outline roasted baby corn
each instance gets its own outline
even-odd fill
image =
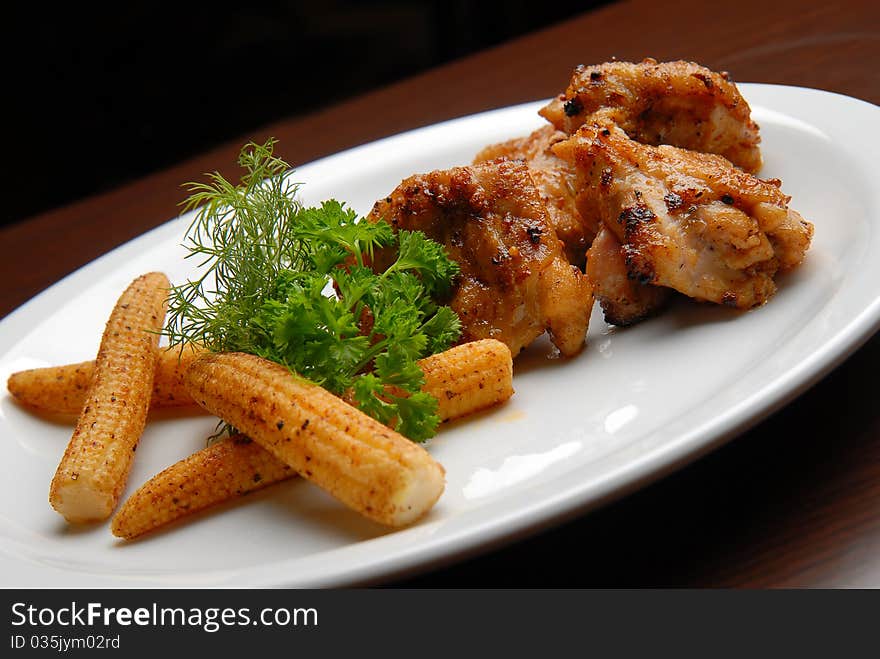
[[[420,360],[419,364],[425,374],[426,381],[422,389],[438,399],[438,414],[442,421],[452,420],[504,401],[512,395],[512,358],[506,345],[492,338],[463,344]],[[94,370],[94,361],[27,370],[11,374],[7,383],[10,394],[21,404],[32,409],[55,414],[78,414],[82,409]],[[188,345],[181,349],[160,349],[154,379],[151,409],[197,405],[185,387],[184,376],[190,364],[204,350]]]
[[[78,414],[82,411],[94,371],[95,361],[18,371],[9,376],[7,383],[8,391],[17,402],[33,410],[57,414]]]
[[[425,375],[425,383],[422,389],[438,399],[438,414],[443,422],[490,407],[511,397],[513,393],[512,380],[512,357],[510,349],[503,343],[494,339],[486,339],[463,344],[421,360],[419,364]]]
[[[279,459],[353,509],[378,522],[392,526],[405,525],[421,517],[434,505],[445,487],[444,470],[424,449],[351,406],[319,386],[293,376],[285,367],[255,356],[242,353],[208,354],[194,361],[187,373],[187,383],[191,394],[197,402],[256,441]]]
[[[239,434],[219,441],[172,465],[146,483],[125,502],[112,520],[111,530],[117,537],[132,538],[184,516],[221,502],[262,488],[295,475],[293,469],[257,444]]]
[[[126,501],[113,520],[111,530],[118,537],[133,538],[184,516],[291,477],[296,473],[287,465],[256,443],[237,436],[222,440],[173,465],[151,479]],[[443,420],[452,420],[503,402],[512,395],[512,363],[510,349],[499,341],[488,339],[459,346],[419,361],[427,377],[423,390],[438,398],[438,412]]]
[[[70,522],[75,523],[103,520],[110,516],[122,492],[139,438],[143,430],[149,405],[156,363],[158,334],[164,319],[168,280],[163,273],[149,273],[136,279],[120,297],[105,328],[86,400],[73,434],[51,484],[49,499],[52,506]]]
[[[94,360],[75,364],[26,370],[11,374],[6,385],[10,393],[20,404],[38,411],[56,414],[78,414],[82,411],[95,368]],[[192,362],[202,351],[188,345],[180,349],[159,349],[152,391],[151,409],[195,405],[184,384],[184,373]]]

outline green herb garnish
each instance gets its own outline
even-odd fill
[[[274,155],[274,139],[262,145],[245,145],[238,159],[245,172],[237,186],[214,172],[207,183],[190,183],[184,210],[199,209],[186,234],[188,257],[200,258],[200,277],[171,289],[166,333],[172,343],[197,342],[214,351],[246,351],[285,365],[293,371],[339,395],[350,395],[363,411],[417,442],[432,437],[439,422],[436,399],[420,390],[425,378],[416,360],[448,348],[460,335],[460,319],[451,309],[436,302],[449,292],[458,268],[439,245],[419,232],[393,232],[388,223],[359,221],[355,213],[333,199],[317,208],[304,208],[296,199],[298,185],[291,182],[289,165]],[[377,248],[396,249],[397,258],[384,272],[376,273],[368,265]]]

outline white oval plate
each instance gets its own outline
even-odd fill
[[[0,586],[333,586],[373,581],[462,556],[476,548],[521,535],[619,496],[707,452],[798,394],[867,339],[880,320],[880,230],[875,155],[880,152],[880,109],[860,100],[808,89],[746,84],[740,86],[761,126],[766,164],[761,176],[782,178],[793,206],[816,224],[814,244],[804,265],[782,280],[778,294],[765,307],[746,313],[682,302],[663,316],[624,331],[609,328],[595,311],[585,352],[569,362],[549,359],[548,343],[539,342],[516,361],[515,398],[498,409],[442,430],[429,449],[447,469],[447,490],[429,517],[411,528],[391,533],[351,513],[308,483],[292,480],[132,543],[116,541],[105,524],[81,530],[69,528],[47,503],[48,486],[70,434],[70,427],[27,414],[7,396],[0,399],[0,555]],[[179,245],[187,220],[178,218],[105,255],[41,294],[0,322],[0,377],[25,368],[87,360],[95,354],[103,325],[119,293],[139,273],[160,269],[178,281],[187,271]],[[481,146],[528,132],[542,123],[535,113],[542,103],[530,103],[438,124],[347,151],[298,169],[306,203],[336,196],[363,213],[410,174],[469,162]],[[156,472],[203,446],[216,421],[207,417],[163,414],[152,419],[142,439],[126,496]]]

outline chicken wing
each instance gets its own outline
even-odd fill
[[[652,145],[667,144],[701,152],[721,155],[746,171],[757,172],[762,165],[757,124],[752,120],[750,108],[726,73],[717,73],[691,62],[681,61],[659,63],[651,58],[640,63],[612,62],[598,65],[577,67],[565,92],[539,112],[558,129],[571,136],[580,125],[597,120],[607,120],[617,124],[635,141]]]
[[[652,315],[662,308],[670,296],[671,289],[642,283],[632,278],[628,272],[625,255],[620,243],[611,231],[603,227],[599,232],[587,253],[586,266],[586,275],[592,287],[595,297],[600,304],[606,321],[610,324],[621,326],[631,325]]]
[[[576,166],[584,183],[579,197],[602,221],[622,245],[628,275],[641,282],[669,287],[695,298],[747,309],[764,303],[776,290],[772,276],[801,262],[812,238],[813,226],[787,205],[791,199],[780,191],[780,180],[761,180],[731,165],[726,159],[664,145],[657,147],[639,144],[613,123],[583,125],[573,137],[556,145],[553,151]]]
[[[552,145],[568,136],[551,126],[547,125],[526,136],[486,147],[475,156],[474,165],[500,158],[524,161],[529,168],[531,176],[548,211],[550,223],[564,246],[564,250],[569,262],[583,269],[587,249],[595,236],[598,229],[595,221],[590,222],[581,217],[576,206],[576,172],[573,166],[556,156],[552,151]]]
[[[514,356],[546,330],[561,353],[566,356],[576,354],[583,345],[592,304],[592,294],[586,277],[566,260],[543,203],[526,166],[520,161],[501,160],[468,167],[460,167],[413,176],[403,181],[388,197],[377,202],[368,217],[371,222],[383,218],[397,230],[420,230],[445,246],[451,258],[460,264],[462,271],[449,304],[462,319],[463,340],[495,338],[507,344]],[[376,258],[380,268],[383,255],[379,254]]]

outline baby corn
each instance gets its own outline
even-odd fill
[[[156,365],[158,334],[164,319],[168,280],[163,273],[150,273],[137,278],[120,297],[105,328],[86,400],[73,434],[51,484],[49,499],[52,506],[70,522],[75,523],[103,520],[110,516],[123,489],[137,444],[145,423]]]
[[[79,414],[83,409],[87,392],[91,384],[95,362],[89,361],[75,364],[26,370],[14,373],[8,378],[7,387],[9,392],[17,402],[31,409],[56,414]]]
[[[195,402],[189,394],[185,380],[186,371],[195,359],[206,351],[201,347],[191,344],[186,344],[176,348],[160,349],[152,391],[151,408],[161,408],[187,406],[194,406]]]
[[[113,518],[111,530],[115,536],[129,539],[220,502],[257,490],[294,475],[294,471],[259,445],[238,434],[217,442],[174,464],[151,479],[128,499]]]
[[[502,402],[512,395],[512,358],[506,345],[492,338],[463,344],[420,360],[419,364],[425,374],[426,381],[422,389],[438,398],[438,414],[442,421],[451,420]],[[28,370],[12,374],[8,380],[8,390],[21,405],[44,412],[58,414],[78,414],[82,409],[94,369],[94,361]],[[181,349],[160,350],[154,380],[151,409],[196,405],[185,386],[184,375],[191,362],[204,350],[188,345]]]
[[[122,507],[113,519],[111,530],[118,537],[133,538],[194,512],[262,488],[295,475],[290,467],[256,443],[237,436],[219,441],[168,468],[143,485]],[[507,400],[513,394],[511,353],[507,345],[492,339],[462,345],[421,360],[420,365],[426,374],[426,383],[423,390],[438,398],[438,414],[445,420],[455,419]]]
[[[512,385],[512,355],[507,345],[492,338],[463,344],[421,360],[419,364],[425,375],[423,390],[432,394],[438,401],[438,414],[443,422],[493,406],[510,398],[514,392]]]
[[[205,355],[194,361],[187,373],[187,382],[191,395],[199,404],[248,435],[279,459],[353,509],[378,522],[392,526],[409,524],[425,514],[439,498],[445,485],[443,468],[422,448],[318,386],[295,377],[284,367],[255,356],[242,353]]]
[[[26,370],[11,374],[6,385],[10,393],[19,403],[29,408],[48,413],[70,415],[78,414],[82,411],[95,368],[94,360],[75,364]],[[180,349],[159,349],[152,391],[151,409],[171,407],[196,406],[185,387],[184,374],[191,363],[203,351],[188,345]]]

